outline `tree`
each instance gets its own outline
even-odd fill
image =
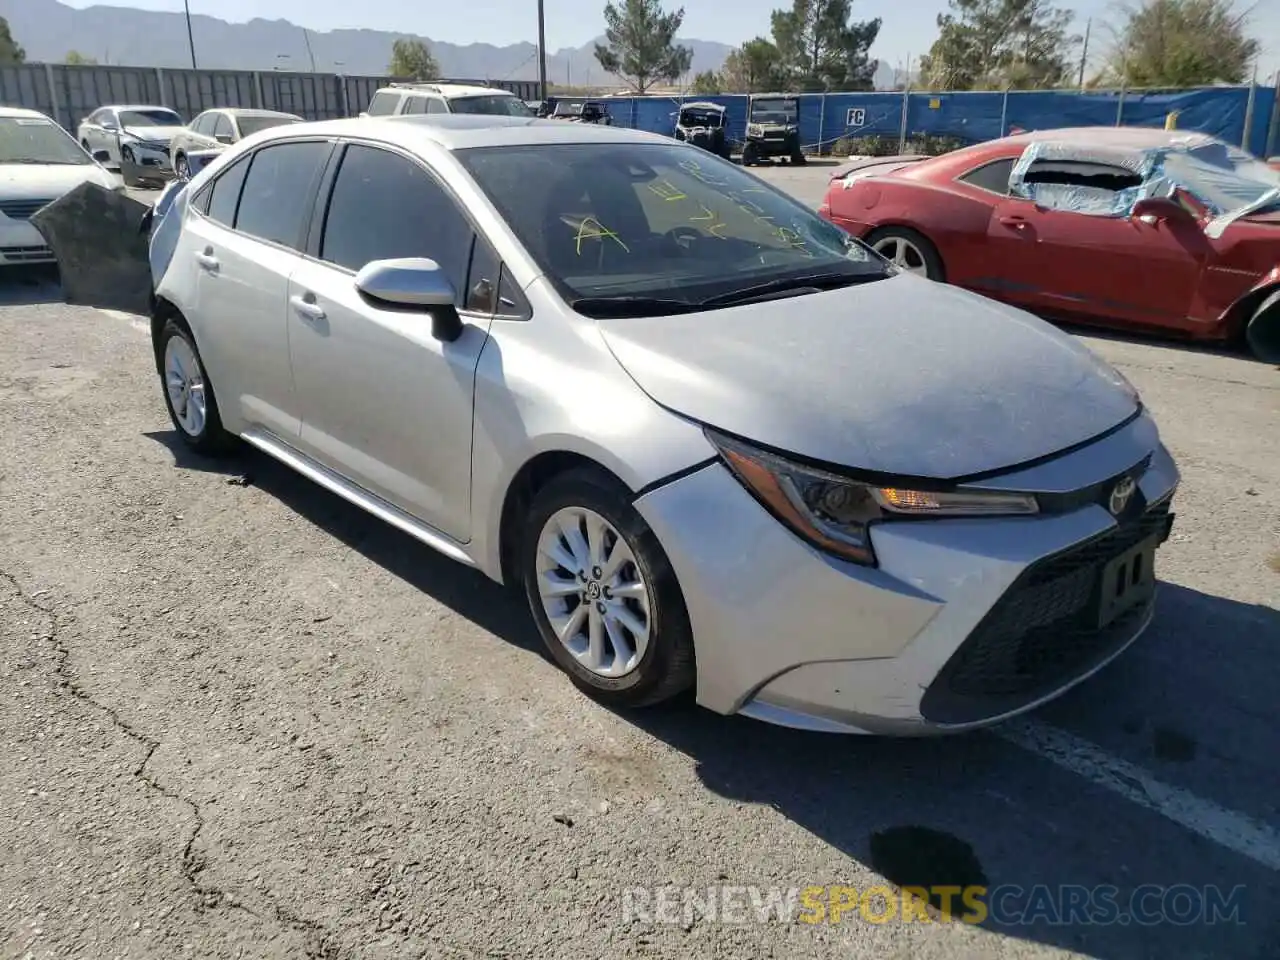
[[[70,65],[95,65],[99,62],[95,59],[82,54],[75,50],[71,50],[66,55],[64,62]]]
[[[715,95],[722,92],[722,81],[720,75],[713,71],[702,71],[695,76],[691,85],[690,92],[697,95]]]
[[[391,75],[398,78],[405,78],[417,81],[428,81],[438,79],[441,74],[437,63],[426,44],[419,39],[403,38],[395,40],[392,50],[392,57],[388,70]]]
[[[605,71],[621,78],[639,94],[643,94],[657,81],[673,81],[691,68],[693,50],[673,43],[685,17],[683,7],[669,14],[664,12],[659,0],[622,0],[621,4],[607,3],[604,10],[606,44],[595,44],[595,57]]]
[[[13,38],[7,19],[0,16],[0,64],[9,65],[20,64],[25,61],[25,51]]]
[[[1054,6],[1051,0],[950,0],[950,12],[938,16],[939,37],[921,60],[921,74],[926,84],[933,89],[965,90],[1018,88],[1023,89],[1050,88],[1064,84],[1071,72],[1071,54],[1079,39],[1067,33],[1074,14]]]
[[[781,58],[777,47],[767,39],[758,37],[745,43],[738,49],[731,52],[727,57],[720,73],[721,84],[726,91],[734,93],[751,93],[766,92],[783,86],[781,75]]]
[[[1235,14],[1231,0],[1144,0],[1141,6],[1128,8],[1114,49],[1108,58],[1110,79],[1132,86],[1185,87],[1205,85],[1217,82],[1240,83],[1247,79],[1250,65],[1260,50],[1259,40],[1246,36],[1246,14]]]
[[[774,10],[771,19],[773,39],[780,56],[781,73],[789,88],[799,90],[847,90],[872,89],[875,63],[869,59],[868,52],[878,35],[881,24],[880,18],[856,22],[851,20],[851,0],[793,0],[792,10]]]

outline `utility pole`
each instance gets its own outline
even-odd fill
[[[1091,28],[1091,17],[1086,21],[1086,30],[1084,35],[1082,52],[1079,70],[1079,87],[1083,91],[1085,87],[1085,75],[1087,60]]]
[[[310,41],[309,32],[306,28],[303,28],[303,34],[307,52],[309,57],[311,70],[312,73],[317,72],[316,62]]]
[[[538,0],[537,6],[538,24],[538,39],[539,81],[540,99],[546,101],[548,93],[546,70],[545,23],[544,0]]]
[[[194,44],[189,0],[184,0],[184,7],[191,61],[192,70],[198,69]]]

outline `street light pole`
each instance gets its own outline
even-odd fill
[[[192,25],[189,0],[184,0],[184,8],[189,44],[192,70],[198,69],[194,44]]]
[[[538,0],[537,6],[538,22],[538,48],[539,70],[539,99],[546,101],[548,94],[546,68],[545,27],[544,0]]]

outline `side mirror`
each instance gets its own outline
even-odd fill
[[[219,143],[229,145],[234,142],[231,134],[217,134],[214,139]]]
[[[462,335],[463,325],[455,307],[456,293],[447,276],[435,261],[424,258],[407,258],[369,262],[361,269],[355,279],[355,286],[362,296],[376,305],[387,308],[430,313],[432,320],[432,336],[444,342],[453,342]]]
[[[103,130],[110,132],[118,132],[119,126],[113,121],[107,120],[102,122],[101,126]]]
[[[1188,221],[1192,219],[1190,214],[1176,201],[1166,198],[1157,198],[1153,197],[1140,200],[1135,204],[1131,213],[1131,218],[1153,225],[1163,221]]]

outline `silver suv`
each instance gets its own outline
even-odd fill
[[[524,101],[511,92],[499,88],[451,83],[399,83],[378,89],[363,116],[386,116],[440,114],[473,114],[526,117],[535,116]]]

